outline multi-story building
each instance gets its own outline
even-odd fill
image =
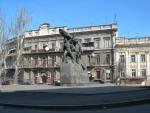
[[[117,38],[116,41],[116,46],[115,51],[116,55],[115,56],[116,61],[115,63],[117,68],[116,69],[117,78],[120,78],[125,84],[125,82],[131,84],[129,83],[137,84],[142,83],[146,78],[150,77],[150,37],[146,37],[142,38]]]
[[[3,72],[4,67],[3,66],[4,66],[3,64],[5,63],[3,63],[3,55],[2,55],[2,49],[0,48],[0,80],[2,80],[3,79],[3,74],[5,73]],[[0,82],[1,82],[1,81]],[[0,83],[1,84],[1,83]]]
[[[62,62],[63,52],[63,38],[59,33],[59,28],[63,29],[70,33],[72,35],[76,37],[82,44],[83,53],[82,57],[82,61],[87,67],[88,73],[93,76],[94,80],[96,80],[106,82],[112,82],[114,78],[115,69],[114,68],[114,51],[117,28],[116,24],[101,25],[75,28],[70,28],[69,30],[66,26],[60,27],[51,27],[49,24],[45,23],[41,25],[40,25],[39,29],[35,30],[27,31],[25,34],[24,38],[22,39],[23,45],[21,51],[21,53],[23,57],[22,62],[24,63],[18,67],[22,70],[20,75],[19,75],[18,79],[22,80],[22,82],[30,80],[33,84],[36,83],[54,83],[55,81],[59,81],[60,77],[60,66]],[[11,76],[11,78],[14,78],[14,74],[16,62],[16,53],[19,51],[16,51],[16,44],[17,40],[16,39],[12,39],[7,41],[7,52],[8,54],[6,58],[6,67],[8,74],[7,76]]]
[[[6,76],[5,77],[6,80],[9,80],[13,82],[15,71],[16,66],[17,52],[17,39],[16,38],[12,38],[12,39],[6,41],[6,51],[5,55],[6,53],[5,57],[7,57],[5,59],[6,63],[5,61],[5,66],[4,66],[6,71],[5,72]]]

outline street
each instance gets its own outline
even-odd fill
[[[150,92],[150,88],[148,87],[136,87],[110,86],[108,87],[88,87],[69,88],[65,88],[61,87],[60,89],[56,89],[34,90],[25,91],[5,92],[1,92],[0,95],[0,109],[1,113],[15,112],[30,112],[34,113],[34,112],[38,113],[49,112],[57,112],[55,113],[63,112],[76,113],[74,112],[82,113],[89,112],[87,113],[96,112],[108,113],[121,112],[130,112],[125,110],[129,110],[133,112],[135,112],[134,111],[146,113],[150,110],[150,100],[149,96]]]

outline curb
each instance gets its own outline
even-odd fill
[[[84,95],[82,96],[86,95],[84,96],[92,95],[90,96],[95,95],[105,95],[118,94],[126,93],[139,92],[150,90],[150,88],[146,88],[142,89],[131,90],[127,91],[129,90],[125,91],[120,91],[110,92],[96,93],[76,93],[62,92],[49,92],[35,91],[27,91],[29,92],[25,91],[16,91],[15,93],[45,93],[56,94],[60,94],[73,95]],[[3,93],[13,93],[15,92],[0,92]]]
[[[116,108],[123,107],[132,106],[146,104],[150,104],[150,98],[146,98],[142,99],[135,99],[127,101],[117,102],[113,102],[100,104],[96,104],[82,105],[39,105],[35,106],[37,105],[32,105],[18,104],[4,103],[0,103],[0,106],[9,107],[21,108],[32,109],[42,109],[57,110],[79,110],[84,109],[82,110],[86,109],[84,110],[91,109],[105,109]]]

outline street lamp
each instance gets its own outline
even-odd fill
[[[51,83],[52,81],[54,85],[55,81],[55,79],[54,81],[55,75],[54,76],[55,71],[54,66],[55,68],[56,63],[54,59],[52,59],[52,62],[55,62],[51,64],[53,65],[51,66],[53,66],[51,75],[52,79]],[[48,46],[49,45],[45,45],[44,49],[47,53],[50,49]]]
[[[95,53],[92,53],[91,56],[94,57],[95,57]]]
[[[49,48],[47,44],[44,48],[46,50],[44,51],[49,51]]]

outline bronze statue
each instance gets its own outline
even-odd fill
[[[70,61],[72,61],[72,63],[79,63],[79,62],[81,59],[81,55],[82,51],[80,42],[76,38],[72,36],[68,33],[62,29],[59,29],[60,34],[64,37],[64,45],[63,49],[64,51],[64,55],[63,62],[68,63]]]
[[[64,52],[63,60],[60,70],[61,75],[60,78],[61,84],[73,85],[78,84],[82,84],[89,83],[89,77],[87,75],[87,71],[85,67],[87,67],[81,63],[83,63],[83,60],[82,62],[81,58],[82,51],[81,44],[75,36],[73,36],[62,29],[59,29],[60,34],[64,37],[64,44],[63,48]]]

